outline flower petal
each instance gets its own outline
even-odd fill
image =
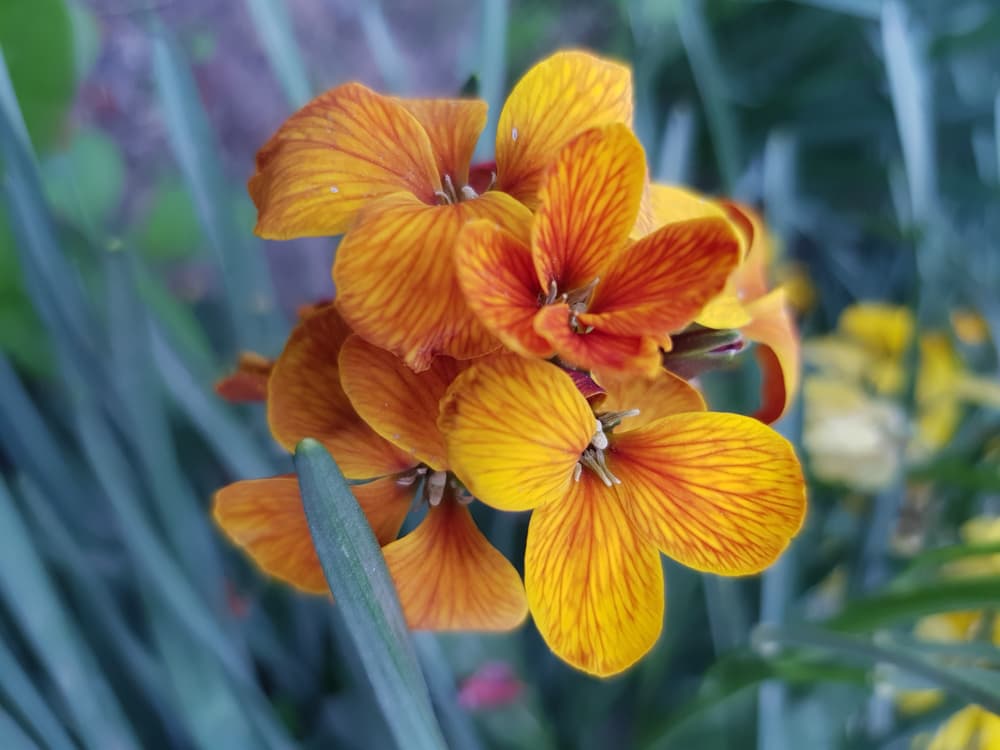
[[[460,359],[474,358],[495,349],[498,345],[468,307],[456,279],[453,255],[458,232],[466,221],[477,218],[489,219],[505,228],[515,228],[530,221],[529,211],[508,196],[492,190],[478,198],[451,205],[427,206],[411,195],[400,193],[382,198],[365,211],[339,247],[333,269],[338,308],[355,331],[369,341],[402,357],[414,370],[426,369],[435,355],[444,354]]]
[[[347,477],[357,479],[398,473],[415,465],[413,458],[381,437],[364,422],[354,409],[340,384],[339,352],[350,331],[334,307],[327,307],[302,320],[293,330],[282,353],[276,361],[269,381],[268,418],[273,437],[290,452],[305,437],[315,438],[324,444]]]
[[[588,333],[576,333],[570,325],[570,310],[567,304],[562,303],[544,306],[534,318],[534,330],[548,341],[562,360],[576,367],[608,373],[629,373],[652,377],[662,368],[658,341],[654,337],[622,336],[596,328]]]
[[[517,571],[489,542],[478,529],[467,507],[448,496],[437,506],[430,508],[425,519],[410,533],[382,549],[387,565],[395,584],[408,625],[413,629],[441,631],[505,631],[517,627],[527,616],[527,604],[523,585]]]
[[[485,101],[472,99],[396,99],[400,104],[417,119],[427,134],[436,160],[438,175],[450,177],[457,189],[469,183],[469,167],[476,144],[487,120],[487,105]]]
[[[686,412],[701,412],[706,410],[706,404],[701,394],[686,381],[666,370],[660,370],[654,378],[599,376],[597,380],[606,393],[604,399],[596,401],[595,411],[600,412],[627,411],[638,408],[639,415],[625,418],[615,430],[617,434],[641,428],[663,417]]]
[[[446,450],[443,437],[437,426],[440,401],[463,365],[450,357],[436,357],[426,371],[416,373],[394,355],[369,343],[354,334],[342,346],[339,360],[342,386],[356,411],[377,433],[410,455],[413,461],[427,464],[433,470],[447,469]]]
[[[328,594],[328,587],[314,547],[302,503],[298,483],[294,474],[276,477],[236,482],[218,491],[214,498],[213,514],[220,527],[233,542],[242,547],[263,571],[306,592]],[[409,509],[413,494],[413,487],[403,487],[391,477],[352,487],[352,491],[366,515],[380,544],[386,544],[395,539]]]
[[[657,227],[672,223],[698,218],[713,217],[725,217],[726,213],[723,208],[707,197],[696,192],[679,186],[659,183],[652,183],[649,188],[651,206]]]
[[[452,470],[473,494],[485,503],[502,510],[527,510],[562,498],[571,484],[574,467],[594,434],[596,422],[590,408],[570,377],[558,367],[546,362],[508,354],[494,356],[474,364],[453,382],[442,402],[439,424],[447,442],[449,460]]]
[[[596,288],[587,313],[579,315],[580,322],[612,333],[637,336],[665,334],[682,328],[691,322],[710,299],[722,291],[739,257],[739,240],[730,223],[723,219],[710,217],[669,224],[634,243],[622,254]]]
[[[531,68],[514,87],[499,117],[496,147],[498,187],[534,209],[538,203],[536,195],[546,168],[563,146],[583,131],[615,122],[631,125],[633,107],[631,73],[628,67],[579,51],[565,51],[554,54]]]
[[[744,575],[759,572],[775,561],[802,525],[806,506],[803,472],[790,444],[776,432],[753,419],[739,415],[701,412],[665,417],[641,429],[613,436],[608,467],[622,482],[617,488],[635,528],[667,555],[696,570],[727,575]]]
[[[548,291],[553,281],[561,293],[587,286],[612,263],[625,245],[630,230],[636,221],[645,181],[645,155],[637,139],[625,125],[615,124],[603,128],[586,131],[562,149],[545,175],[539,194],[540,204],[532,230],[532,249],[537,276],[542,289]]]
[[[786,303],[784,289],[778,289],[749,304],[746,308],[752,318],[751,322],[741,329],[745,337],[758,343],[754,350],[762,375],[762,390],[761,405],[754,417],[766,423],[772,423],[785,414],[793,402],[799,387],[801,364],[800,343],[796,325]]]
[[[539,309],[539,291],[529,246],[485,219],[468,223],[459,234],[455,254],[456,270],[459,283],[469,306],[488,330],[510,349],[522,355],[549,358],[552,354],[552,346],[534,331],[532,322]]]
[[[565,500],[536,509],[530,519],[525,557],[525,581],[529,605],[537,627],[552,651],[577,669],[602,677],[622,672],[652,648],[661,632],[664,610],[664,584],[659,552],[632,528],[621,504],[595,475],[585,470],[579,481],[573,483]]]
[[[380,95],[357,83],[347,83],[319,95],[287,120],[257,154],[256,172],[247,185],[258,212],[257,235],[271,239],[333,235],[345,232],[361,208],[378,196],[406,190],[425,203],[433,203],[441,184],[430,142],[419,122],[396,100]]]
[[[255,352],[240,352],[236,371],[216,382],[215,391],[222,398],[232,403],[262,402],[266,400],[268,379],[273,365],[272,361]]]

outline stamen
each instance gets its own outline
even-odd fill
[[[491,178],[486,190],[487,191],[491,190],[495,187],[497,180],[497,175],[496,171],[491,171]]]
[[[611,487],[616,484],[621,484],[621,481],[610,471],[605,462],[605,455],[603,450],[598,449],[588,448],[581,454],[580,463],[593,471],[602,481],[606,486]]]
[[[447,473],[442,471],[435,471],[428,476],[427,484],[428,502],[430,506],[434,507],[440,504],[443,498],[445,488],[447,480]]]
[[[451,205],[453,202],[450,197],[446,192],[439,190],[434,191],[434,195],[439,199],[439,203],[447,205]]]
[[[577,462],[574,467],[573,474],[573,478],[574,482],[579,482],[582,474],[583,466],[581,462]]]
[[[480,196],[470,185],[464,185],[461,189],[460,193],[463,200],[471,200]]]
[[[598,415],[597,418],[605,430],[609,430],[621,423],[624,418],[637,416],[641,413],[639,409],[630,409],[630,410],[607,412]]]
[[[601,420],[597,418],[596,423],[596,429],[590,443],[596,450],[603,451],[608,447],[608,439],[604,431],[604,426]]]

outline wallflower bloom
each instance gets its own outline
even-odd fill
[[[257,234],[270,239],[346,234],[337,252],[332,275],[338,289],[337,304],[347,322],[364,338],[399,355],[415,370],[427,369],[434,354],[445,354],[465,360],[495,349],[497,344],[468,309],[456,283],[452,259],[454,241],[461,226],[470,219],[484,218],[515,231],[529,220],[543,172],[560,148],[585,129],[615,122],[632,123],[632,78],[628,68],[578,51],[559,52],[532,68],[515,86],[500,115],[496,145],[496,177],[494,187],[480,195],[469,182],[469,162],[487,114],[485,102],[473,100],[401,99],[380,95],[355,82],[326,91],[289,118],[259,152],[248,190],[258,210]]]
[[[462,365],[447,357],[438,358],[426,372],[416,374],[394,356],[365,342],[350,331],[332,306],[302,319],[274,365],[268,383],[268,416],[274,438],[290,451],[304,437],[314,437],[326,446],[347,478],[372,480],[351,487],[381,545],[409,625],[420,630],[503,630],[513,628],[525,618],[527,610],[523,587],[516,571],[477,529],[458,485],[448,473],[443,438],[437,428],[438,403]],[[217,492],[214,511],[221,528],[267,572],[307,592],[327,593],[328,589],[310,534],[294,475],[237,482]],[[429,507],[425,518],[411,533],[396,539],[419,486]]]
[[[657,225],[703,217],[726,217],[740,233],[744,251],[741,261],[728,278],[724,290],[707,304],[695,321],[702,326],[714,329],[737,329],[744,338],[756,343],[754,354],[761,372],[762,384],[761,404],[754,416],[767,424],[776,421],[789,409],[798,391],[801,367],[800,344],[797,328],[789,309],[785,286],[769,289],[768,269],[773,259],[772,240],[760,216],[748,206],[730,201],[714,201],[682,188],[654,183],[650,188],[652,211]]]
[[[670,333],[684,328],[723,287],[739,256],[739,240],[730,223],[721,217],[705,217],[669,224],[635,241],[630,240],[647,186],[644,152],[634,135],[623,125],[615,124],[582,133],[564,148],[548,170],[539,193],[540,204],[528,237],[488,221],[471,221],[460,234],[455,256],[459,281],[469,303],[484,325],[509,348],[525,356],[548,358],[554,356],[585,370],[653,375],[662,367],[660,349],[670,347]]]
[[[453,471],[479,500],[505,511],[531,511],[525,560],[525,580],[529,606],[540,632],[555,653],[575,667],[602,677],[623,671],[652,647],[661,629],[665,595],[659,551],[697,570],[727,575],[753,574],[772,564],[800,528],[806,507],[804,480],[790,444],[758,420],[731,414],[707,413],[700,395],[682,380],[664,371],[652,380],[599,378],[603,390],[589,403],[566,372],[549,362],[504,353],[473,364],[453,382],[442,402],[440,421]]]

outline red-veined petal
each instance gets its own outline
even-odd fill
[[[586,131],[563,148],[545,175],[539,194],[540,203],[532,230],[532,251],[539,284],[544,291],[554,282],[561,293],[587,286],[612,263],[625,245],[631,228],[635,224],[645,180],[645,155],[637,139],[625,125],[615,124],[603,128]]]
[[[467,507],[457,502],[449,493],[439,505],[429,509],[426,517],[413,531],[383,549],[389,571],[395,583],[404,614],[410,627],[419,630],[505,631],[517,627],[527,616],[527,604],[523,585],[517,571],[489,542],[478,529]]]
[[[354,334],[345,342],[340,353],[341,380],[344,390],[358,414],[381,436],[409,454],[415,462],[425,463],[433,470],[447,469],[446,447],[437,425],[440,402],[450,384],[464,365],[449,357],[436,357],[426,371],[416,373],[396,356],[365,341]]]
[[[257,154],[256,169],[247,186],[258,211],[257,235],[271,239],[285,239],[294,237],[335,235],[346,231],[361,208],[379,196],[404,190],[425,203],[433,203],[441,185],[429,139],[421,124],[396,100],[376,93],[357,83],[347,83],[321,94],[290,117]]]
[[[798,391],[801,365],[800,342],[796,325],[786,303],[784,289],[778,289],[748,304],[747,309],[753,320],[741,329],[745,337],[756,342],[754,350],[762,376],[762,390],[761,407],[753,416],[766,423],[774,422],[789,409]]]
[[[533,209],[538,203],[536,195],[546,168],[563,146],[583,131],[617,122],[631,125],[633,107],[631,72],[627,66],[598,58],[585,52],[572,50],[556,53],[531,68],[512,90],[499,117],[496,150],[498,188],[512,195]]]
[[[446,440],[451,469],[474,495],[487,504],[502,510],[527,510],[562,498],[568,489],[576,463],[595,432],[596,421],[588,404],[568,375],[552,363],[505,354],[474,363],[454,381],[442,402],[440,424]]]
[[[468,223],[459,234],[455,256],[457,277],[468,304],[486,328],[506,346],[522,355],[549,358],[552,354],[552,346],[535,332],[532,322],[540,307],[539,292],[530,249],[514,236],[488,221],[480,220]]]
[[[215,391],[222,398],[232,403],[261,402],[267,399],[267,385],[273,361],[255,352],[242,352],[239,356],[237,368],[234,372],[216,382]]]
[[[220,490],[215,495],[213,514],[220,527],[233,542],[242,547],[263,571],[304,591],[312,593],[328,593],[328,587],[311,538],[296,477],[288,475],[262,479],[239,481]],[[401,486],[391,476],[351,488],[367,518],[379,543],[384,545],[395,539],[409,509],[413,494],[413,486]]]
[[[739,240],[730,223],[724,219],[711,217],[669,224],[634,243],[621,255],[597,286],[587,312],[578,316],[581,323],[622,335],[643,336],[671,333],[689,324],[711,298],[721,292],[739,257]]]
[[[416,370],[426,369],[434,355],[445,354],[460,359],[474,358],[495,349],[498,344],[467,306],[455,275],[454,248],[459,231],[468,220],[486,218],[503,227],[515,228],[530,221],[528,211],[509,196],[491,191],[478,198],[451,205],[427,206],[407,193],[384,197],[367,209],[340,244],[332,272],[338,292],[336,304],[355,332],[374,344],[397,354]]]
[[[525,557],[525,582],[530,609],[538,629],[553,652],[578,669],[603,677],[623,671],[651,649],[661,632],[664,609],[664,586],[660,556],[654,545],[636,533],[616,496],[586,469],[564,500],[536,509],[530,518]]]
[[[286,450],[293,451],[300,440],[309,436],[319,440],[330,452],[346,476],[357,479],[398,473],[415,465],[413,458],[381,437],[364,422],[354,409],[340,384],[339,352],[350,331],[334,307],[327,307],[303,319],[293,330],[282,353],[276,361],[269,381],[268,418],[273,436]]]
[[[443,177],[448,174],[458,190],[469,182],[469,167],[476,144],[487,120],[487,105],[484,101],[472,99],[397,99],[417,120],[426,132],[436,159],[438,173]]]
[[[801,526],[806,509],[805,486],[801,467],[790,444],[772,429],[751,418],[732,414],[699,412],[666,417],[638,430],[613,435],[608,460],[609,468],[622,484],[615,486],[636,529],[670,557],[697,570],[727,575],[745,575],[759,572],[775,561]]]
[[[651,377],[661,369],[660,342],[649,336],[624,336],[598,328],[586,333],[578,333],[570,326],[570,311],[568,305],[563,303],[544,306],[535,317],[533,323],[535,331],[550,343],[560,358],[571,365],[588,370],[596,370],[608,373],[628,373]]]
[[[602,400],[595,400],[597,412],[612,412],[638,409],[640,414],[625,418],[615,430],[616,434],[641,428],[663,417],[681,413],[705,411],[706,405],[702,395],[686,381],[670,372],[662,369],[653,378],[600,375],[597,379],[606,394]]]

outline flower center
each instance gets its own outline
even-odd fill
[[[414,477],[405,483],[401,479],[397,479],[397,483],[404,484],[412,484],[417,477],[426,477],[422,490],[422,498],[432,507],[440,505],[443,500],[447,496],[464,505],[471,503],[473,499],[471,495],[458,480],[455,476],[446,471],[429,471],[426,466],[422,466],[402,476],[409,478]]]
[[[569,308],[569,326],[575,333],[582,334],[590,333],[594,327],[590,325],[584,326],[580,324],[577,316],[587,311],[595,290],[601,278],[596,276],[585,286],[560,294],[555,280],[551,281],[547,296],[539,300],[541,304],[549,305],[557,302],[567,304]]]
[[[471,185],[467,184],[457,188],[451,176],[447,174],[442,177],[443,188],[435,192],[439,205],[452,205],[467,200],[476,199],[479,195]],[[495,180],[495,173],[492,179]],[[492,188],[492,181],[490,185]]]
[[[608,433],[626,417],[636,416],[640,413],[637,408],[625,411],[607,412],[596,415],[595,424],[595,431],[588,446],[583,451],[578,462],[574,468],[574,481],[579,481],[584,467],[594,472],[607,487],[622,483],[609,469],[606,462],[606,452],[609,446]]]

